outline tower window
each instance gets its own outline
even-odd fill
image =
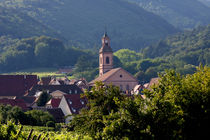
[[[110,62],[109,57],[106,57],[106,64],[109,64]]]

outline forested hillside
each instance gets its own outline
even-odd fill
[[[12,8],[25,13],[39,21],[43,24],[57,31],[70,41],[70,43],[84,48],[88,48],[99,47],[100,43],[100,38],[104,31],[105,25],[112,40],[112,45],[114,50],[123,48],[138,49],[143,47],[164,37],[177,31],[174,27],[158,16],[146,11],[135,4],[131,4],[123,0],[61,0],[17,0],[1,0],[0,3],[3,7],[7,7]]]
[[[115,57],[114,58],[115,67],[122,67],[134,75],[142,82],[148,82],[152,78],[158,76],[157,73],[165,70],[166,69],[174,69],[182,74],[187,74],[191,73],[191,74],[195,72],[197,66],[201,63],[204,65],[210,65],[210,25],[205,27],[201,27],[197,28],[192,31],[188,31],[171,36],[152,45],[147,47],[140,52],[136,52],[131,50],[125,49],[121,49],[114,53]],[[97,63],[98,63],[97,57],[88,60],[88,65],[85,60],[89,57],[84,58],[80,58],[77,62],[76,69],[81,69],[84,71],[75,71],[75,76],[87,77],[89,80],[94,78],[96,71],[98,67]]]
[[[202,3],[197,0],[127,0],[131,2],[136,2],[138,5],[146,10],[158,15],[162,17],[170,23],[176,27],[179,28],[183,29],[188,28],[193,28],[199,25],[206,25],[210,23],[210,8],[206,6]],[[209,1],[205,0],[201,0],[204,1],[207,3],[209,3]]]
[[[4,36],[0,37],[0,72],[5,72],[16,71],[24,69],[33,68],[45,67],[56,68],[64,66],[73,66],[77,61],[77,60],[80,55],[84,55],[87,53],[91,54],[92,53],[86,51],[86,52],[76,49],[69,47],[64,46],[63,42],[57,39],[44,36],[28,38],[20,39],[13,39],[7,36]]]
[[[46,35],[63,39],[63,37],[53,30],[42,24],[26,14],[23,13],[17,10],[9,8],[4,8],[0,6],[0,36],[5,35],[9,35],[15,38],[21,38],[35,36]]]

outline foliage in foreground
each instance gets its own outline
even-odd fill
[[[13,107],[9,105],[3,106],[5,105],[0,105],[0,123],[5,124],[9,121],[12,121],[17,124],[18,123],[25,125],[40,126],[45,126],[50,122],[55,124],[55,121],[53,117],[47,112],[46,112],[39,110],[32,110],[25,112],[22,111],[21,108],[17,107],[18,106]]]
[[[3,140],[24,140],[28,139],[33,140],[43,139],[56,140],[75,140],[82,139],[91,140],[91,138],[87,136],[81,136],[71,132],[62,131],[62,132],[45,131],[41,132],[36,130],[31,129],[30,131],[23,130],[25,126],[17,125],[9,121],[8,124],[0,124],[0,139]]]
[[[144,100],[139,96],[127,96],[120,94],[120,90],[118,88],[111,86],[105,86],[101,83],[96,83],[96,86],[90,91],[86,91],[85,95],[89,102],[88,104],[88,108],[82,110],[80,114],[74,117],[70,124],[69,129],[81,134],[90,136],[95,139],[187,139],[209,137],[210,133],[209,132],[210,130],[208,125],[210,121],[210,68],[201,66],[195,74],[184,76],[181,75],[172,70],[160,76],[161,79],[158,85],[155,85],[152,89],[144,91],[147,98]]]

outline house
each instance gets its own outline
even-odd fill
[[[144,84],[144,86],[145,88],[150,90],[153,85],[158,85],[159,83],[160,78],[158,77],[154,78],[152,78],[149,83]]]
[[[37,97],[42,93],[40,92],[45,91],[50,94],[51,93],[59,90],[60,91],[67,94],[80,94],[84,92],[77,86],[75,85],[36,85],[34,86],[29,90],[28,91],[26,94],[28,96],[37,96]]]
[[[59,90],[57,90],[49,94],[53,97],[51,98],[60,98],[60,99],[65,95],[68,93],[65,93]]]
[[[77,85],[80,89],[85,90],[83,89],[88,89],[89,87],[88,83],[85,78],[82,78],[80,79],[74,82],[76,83],[73,84]]]
[[[69,85],[70,84],[70,80],[66,77],[62,78],[50,77],[42,77],[40,81],[37,83],[40,85]]]
[[[52,78],[50,77],[42,77],[38,83],[38,85],[49,85],[50,81],[51,83]]]
[[[1,98],[5,98],[14,99],[12,98],[23,96],[25,93],[27,91],[32,87],[35,85],[37,85],[38,80],[36,75],[0,75],[0,96]]]
[[[30,108],[35,101],[36,101],[36,97],[32,96],[23,96],[16,99],[22,99],[25,103],[28,108]]]
[[[0,99],[0,105],[8,105],[20,107],[23,111],[27,111],[28,109],[26,103],[25,104],[24,100],[20,99]]]
[[[70,80],[66,77],[62,78],[52,78],[52,79],[49,84],[50,85],[70,85]]]
[[[99,77],[93,80],[89,83],[89,86],[94,86],[95,82],[97,81],[101,81],[107,85],[108,84],[112,84],[116,86],[120,87],[121,91],[123,91],[129,93],[133,90],[136,85],[138,85],[138,80],[128,72],[122,68],[114,68],[113,70],[113,53],[112,49],[110,45],[110,40],[106,32],[102,38],[102,46],[99,52]]]
[[[81,98],[80,95],[81,94],[71,94],[69,95],[64,95],[62,99],[61,100],[59,107],[63,112],[65,116],[77,114],[79,114],[79,112],[81,109],[86,107],[87,101],[85,98]],[[68,123],[72,118],[72,116],[70,116],[66,118],[65,122]]]

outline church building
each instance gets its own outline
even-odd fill
[[[112,49],[110,45],[110,39],[107,34],[106,31],[104,35],[102,38],[102,46],[99,52],[99,77],[95,79],[89,83],[90,86],[94,86],[94,83],[97,81],[101,81],[107,85],[108,84],[112,84],[119,87],[123,91],[127,91],[129,92],[134,89],[135,86],[138,85],[138,80],[134,77],[128,72],[122,68],[113,68],[113,53]]]

